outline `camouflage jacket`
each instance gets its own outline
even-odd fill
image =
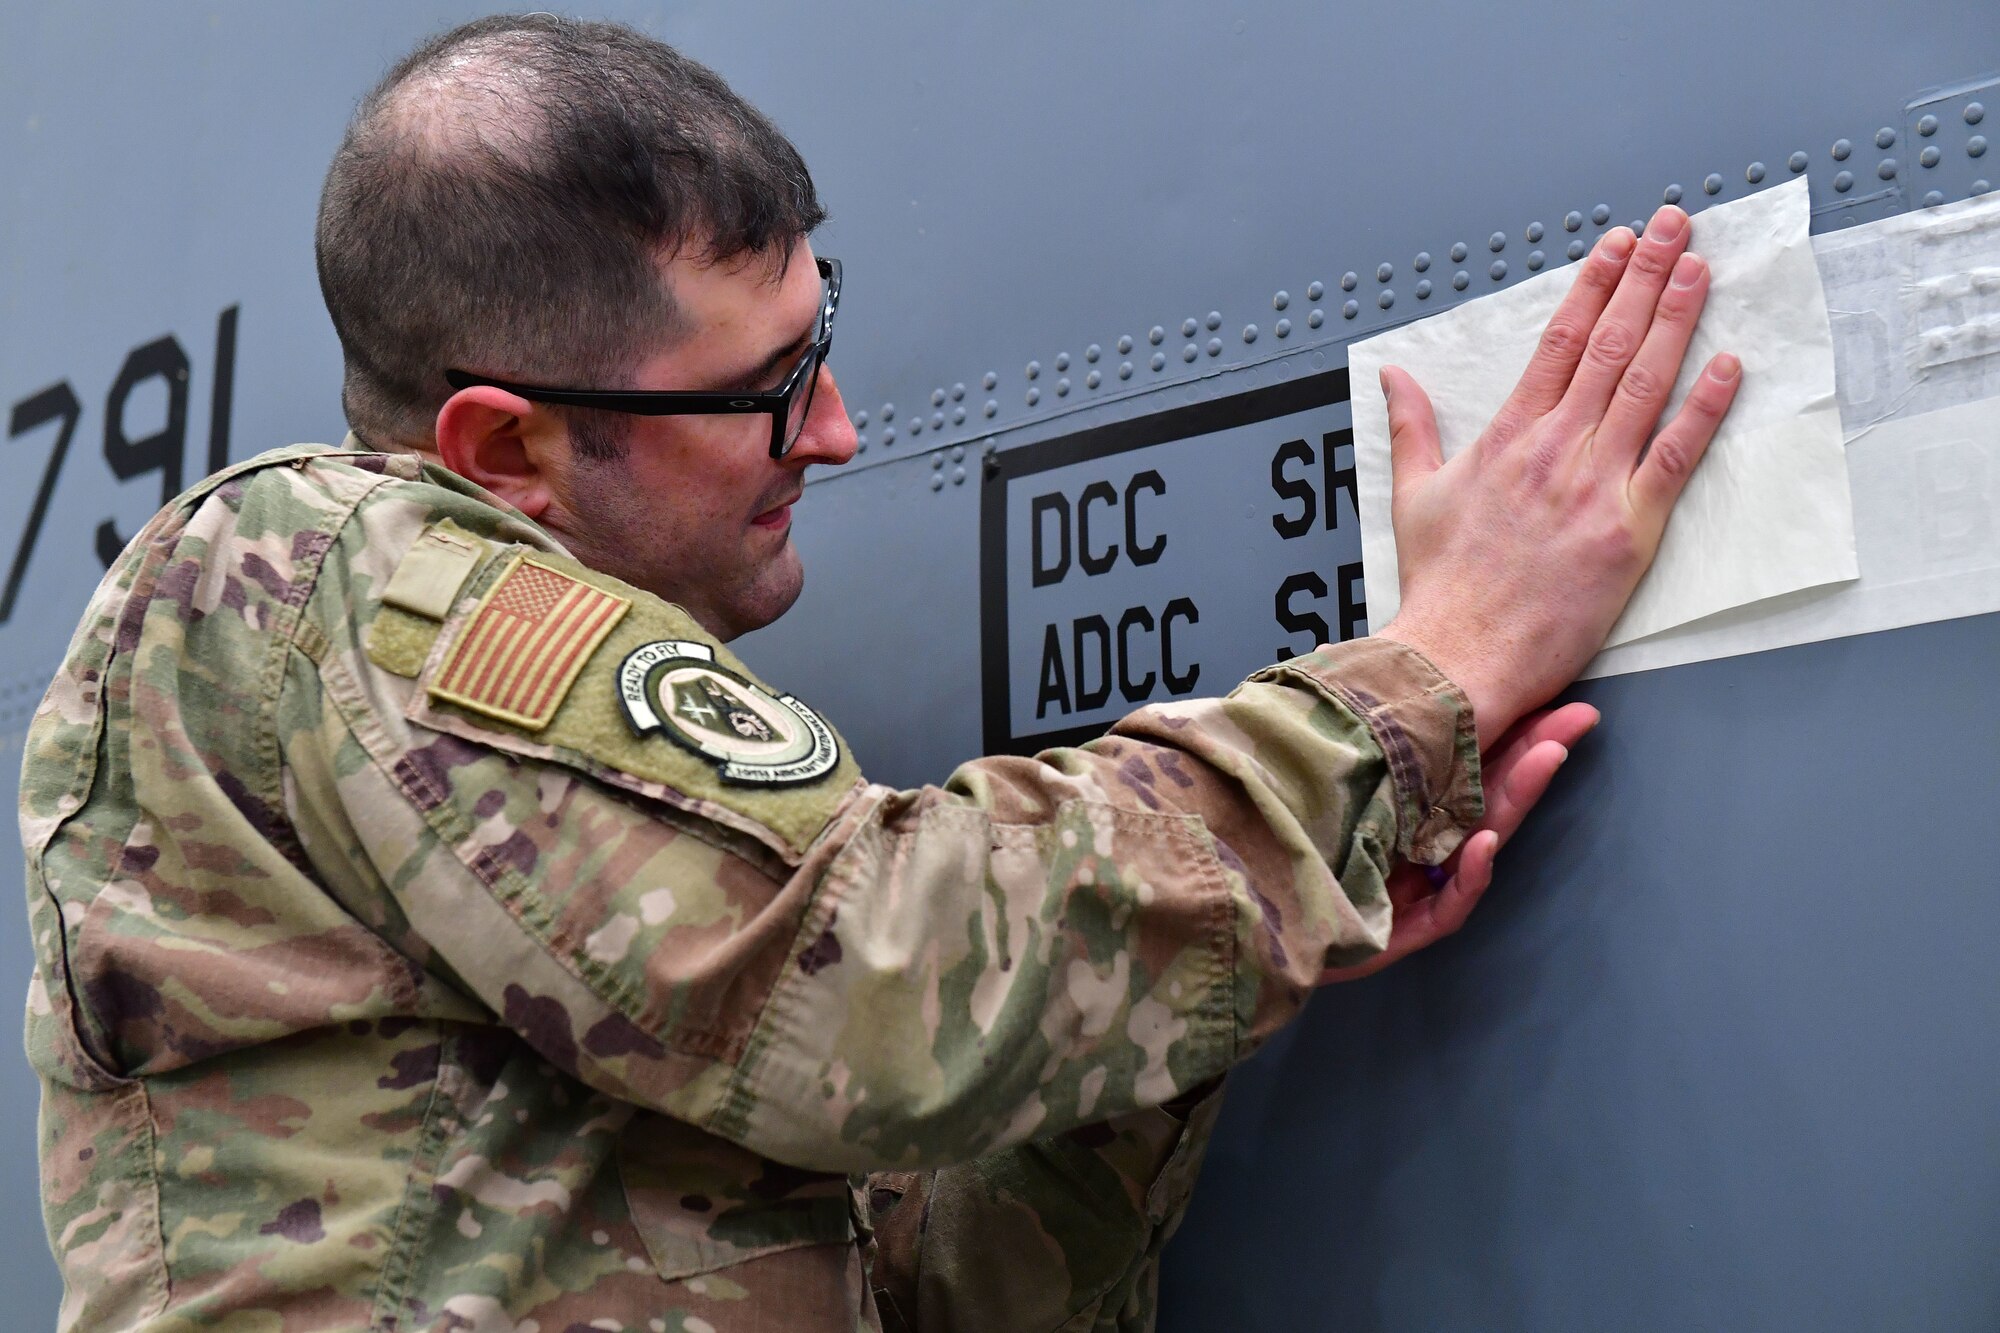
[[[28,1004],[28,1049],[41,1077],[45,1220],[66,1281],[62,1330],[470,1330],[474,1333],[760,1329],[1147,1327],[1154,1260],[1190,1183],[1221,1075],[1299,1010],[1322,966],[1378,950],[1390,925],[1384,878],[1397,856],[1439,861],[1479,813],[1476,745],[1464,696],[1405,648],[1361,640],[1263,671],[1228,697],[1142,709],[1084,748],[966,763],[942,786],[902,792],[865,782],[839,736],[800,701],[766,688],[679,609],[570,561],[546,534],[484,492],[416,458],[349,447],[281,450],[214,476],[153,518],[95,594],[28,735],[20,801],[37,969]]]

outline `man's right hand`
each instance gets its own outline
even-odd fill
[[[1566,686],[1598,651],[1656,552],[1671,510],[1734,398],[1742,370],[1736,356],[1715,356],[1674,418],[1654,436],[1708,292],[1709,269],[1688,250],[1688,215],[1671,205],[1658,211],[1639,241],[1623,226],[1603,237],[1552,321],[1515,391],[1476,443],[1445,463],[1430,401],[1412,377],[1395,367],[1382,372],[1390,426],[1393,483],[1392,514],[1401,576],[1401,610],[1380,633],[1420,650],[1472,700],[1482,751],[1524,715]]]

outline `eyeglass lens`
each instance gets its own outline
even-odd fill
[[[820,356],[816,349],[803,377],[804,383],[796,387],[790,400],[780,453],[788,453],[798,440],[808,419],[820,372]]]
[[[838,262],[833,260],[831,266],[823,260],[821,267],[824,280],[822,310],[814,331],[816,343],[803,374],[804,383],[795,385],[787,410],[787,416],[777,456],[781,457],[790,452],[798,440],[809,417],[821,367],[830,348],[833,311],[838,298]]]

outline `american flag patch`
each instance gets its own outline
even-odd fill
[[[520,558],[486,594],[463,630],[428,690],[431,696],[534,731],[547,726],[588,658],[627,611],[632,603],[527,557]]]

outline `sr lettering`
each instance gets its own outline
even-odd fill
[[[1345,428],[1323,434],[1318,449],[1302,438],[1282,443],[1271,458],[1270,479],[1273,492],[1283,504],[1270,518],[1275,532],[1288,541],[1307,535],[1318,525],[1329,531],[1339,528],[1342,493],[1350,516],[1358,513],[1355,472],[1352,460],[1353,431]],[[1367,614],[1361,562],[1335,565],[1331,581],[1316,569],[1287,575],[1274,594],[1274,618],[1281,629],[1294,636],[1308,636],[1277,647],[1275,661],[1307,652],[1320,643],[1345,641],[1367,632]],[[1334,614],[1332,625],[1323,611]]]

